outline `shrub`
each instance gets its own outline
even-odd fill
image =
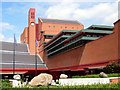
[[[104,68],[103,69],[104,72],[109,73],[120,73],[120,64],[118,62],[114,62],[110,64],[109,64]]]

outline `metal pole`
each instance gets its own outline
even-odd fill
[[[35,45],[35,75],[37,75],[37,50],[36,52],[37,48],[37,45]],[[35,44],[37,43],[36,41]]]
[[[15,43],[14,41],[13,53],[13,74],[15,74]]]

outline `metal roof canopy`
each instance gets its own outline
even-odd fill
[[[51,48],[46,51],[48,51],[52,49],[53,49],[59,45],[63,44],[66,39],[61,42],[57,44]]]
[[[50,45],[48,44],[52,42],[57,38],[60,38],[58,36],[62,35],[63,34],[64,36],[64,33],[75,33],[80,31],[77,30],[63,30],[61,31],[56,35],[52,38],[54,39],[52,39],[48,42],[47,43],[46,45]]]
[[[90,29],[83,29],[79,31],[73,36],[78,35],[79,35],[81,31],[82,32],[88,33],[99,34],[110,34],[114,32],[112,31],[99,30],[95,29],[96,30]],[[72,37],[71,36],[71,38],[72,38]],[[70,39],[70,38],[69,37],[69,39]]]
[[[114,26],[101,25],[90,25],[92,26],[88,27],[88,29],[95,28],[104,29],[105,31],[105,29],[109,30],[113,30]]]
[[[56,35],[50,34],[44,34],[44,36],[54,36]]]
[[[57,41],[61,39],[65,39],[71,37],[67,35],[64,35],[58,38],[52,42],[47,46],[43,49],[46,49],[50,46]]]
[[[65,40],[69,38],[70,37],[67,38],[61,42],[57,44],[48,50],[48,51],[54,48],[59,45],[63,44]]]
[[[96,30],[89,29],[85,29],[83,30],[82,31],[82,32],[95,33],[102,33],[106,34],[110,34],[114,31],[108,31],[100,30],[94,29]]]

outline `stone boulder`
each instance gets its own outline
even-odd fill
[[[52,75],[46,73],[43,73],[39,74],[39,75],[34,77],[29,83],[30,86],[39,86],[37,85],[47,86],[52,83],[53,77]]]
[[[65,74],[61,74],[60,77],[60,79],[65,79],[69,77]]]
[[[14,75],[13,78],[17,80],[21,79],[21,77],[18,73],[17,75]]]
[[[107,78],[108,77],[106,73],[102,72],[100,72],[99,77],[103,78]]]

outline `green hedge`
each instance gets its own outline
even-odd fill
[[[72,76],[72,78],[100,78],[99,75],[100,74],[91,74],[91,75],[79,76]],[[120,76],[118,73],[110,73],[112,74],[107,74],[109,78],[110,77],[116,77]]]
[[[107,73],[120,73],[120,63],[118,62],[112,62],[109,64],[104,68],[103,69],[104,72]]]

